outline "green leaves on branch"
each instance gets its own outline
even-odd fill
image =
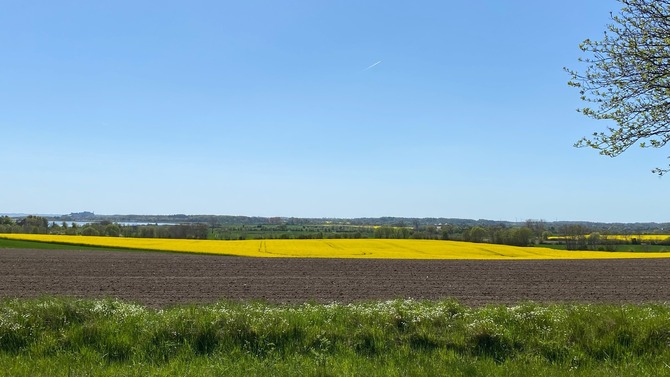
[[[578,60],[588,66],[583,72],[565,68],[572,77],[568,84],[579,89],[581,99],[588,104],[578,111],[592,119],[613,121],[614,125],[607,127],[606,131],[595,132],[589,137],[585,137],[576,143],[576,147],[589,147],[599,150],[600,154],[612,157],[618,156],[636,143],[644,148],[661,148],[670,141],[670,0],[619,0],[623,7],[618,15],[611,15],[612,24],[608,25],[601,40],[586,39],[579,47],[587,56]],[[660,175],[670,171],[670,167],[652,170]]]

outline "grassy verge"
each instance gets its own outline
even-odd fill
[[[0,238],[0,248],[13,248],[36,249],[66,250],[112,250],[113,248],[108,247],[86,246],[59,243],[45,242],[33,241],[17,240],[2,238]]]
[[[401,300],[344,305],[336,304],[326,305],[306,304],[295,306],[226,302],[205,306],[192,306],[155,310],[116,300],[79,300],[64,298],[45,298],[36,300],[4,300],[0,305],[0,376],[114,376],[173,375],[186,376],[256,375],[260,376],[329,375],[409,376],[415,375],[486,376],[568,375],[573,376],[629,376],[670,374],[670,305],[543,305],[527,303],[512,307],[498,306],[469,308],[452,301],[423,301]]]
[[[110,251],[122,251],[139,253],[144,252],[180,253],[182,252],[156,249],[139,249],[127,247],[102,246],[90,245],[83,243],[79,244],[75,243],[62,243],[50,241],[34,241],[20,240],[4,238],[0,236],[0,249],[4,248],[17,249],[30,249],[53,250],[74,250],[89,251],[93,250]],[[204,255],[210,255],[212,254],[200,253]]]

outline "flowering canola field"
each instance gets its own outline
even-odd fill
[[[333,239],[311,240],[254,240],[232,241],[105,237],[26,234],[0,234],[0,238],[78,245],[122,248],[140,250],[152,250],[251,257],[340,258],[416,259],[477,259],[481,260],[530,259],[563,259],[666,258],[670,257],[670,253],[568,251],[537,247],[520,247],[480,243],[433,240],[375,239]]]
[[[614,235],[600,236],[610,239],[620,240],[625,241],[629,241],[633,239],[637,239],[637,240],[642,242],[659,241],[664,241],[670,239],[670,235],[664,234],[665,235],[657,234],[648,234],[644,235]]]

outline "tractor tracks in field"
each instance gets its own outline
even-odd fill
[[[265,240],[261,240],[259,244],[258,251],[260,253],[268,253],[267,250],[267,243]]]

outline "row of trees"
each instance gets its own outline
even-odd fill
[[[451,225],[438,226],[426,226],[413,229],[406,227],[402,227],[382,226],[375,229],[374,234],[374,238],[395,238],[402,239],[406,238],[421,239],[431,239],[454,240],[473,242],[483,242],[523,246],[527,246],[540,241],[545,228],[538,228],[534,229],[528,226],[518,227],[508,227],[496,226],[486,227],[482,226],[462,227]]]
[[[104,221],[82,225],[75,223],[69,223],[64,221],[60,223],[50,222],[44,217],[31,215],[17,221],[6,216],[0,217],[0,233],[58,234],[71,235],[124,237],[155,238],[198,239],[208,239],[209,227],[205,224],[153,225],[125,225]]]
[[[12,218],[5,216],[0,217],[0,233],[48,233],[49,222],[46,218],[38,216],[32,216],[32,215],[15,222]]]
[[[462,237],[463,241],[476,242],[484,242],[520,246],[527,246],[533,243],[539,243],[541,239],[541,235],[535,234],[531,228],[527,227],[502,228],[496,227],[487,229],[477,226],[468,229],[463,232]]]

